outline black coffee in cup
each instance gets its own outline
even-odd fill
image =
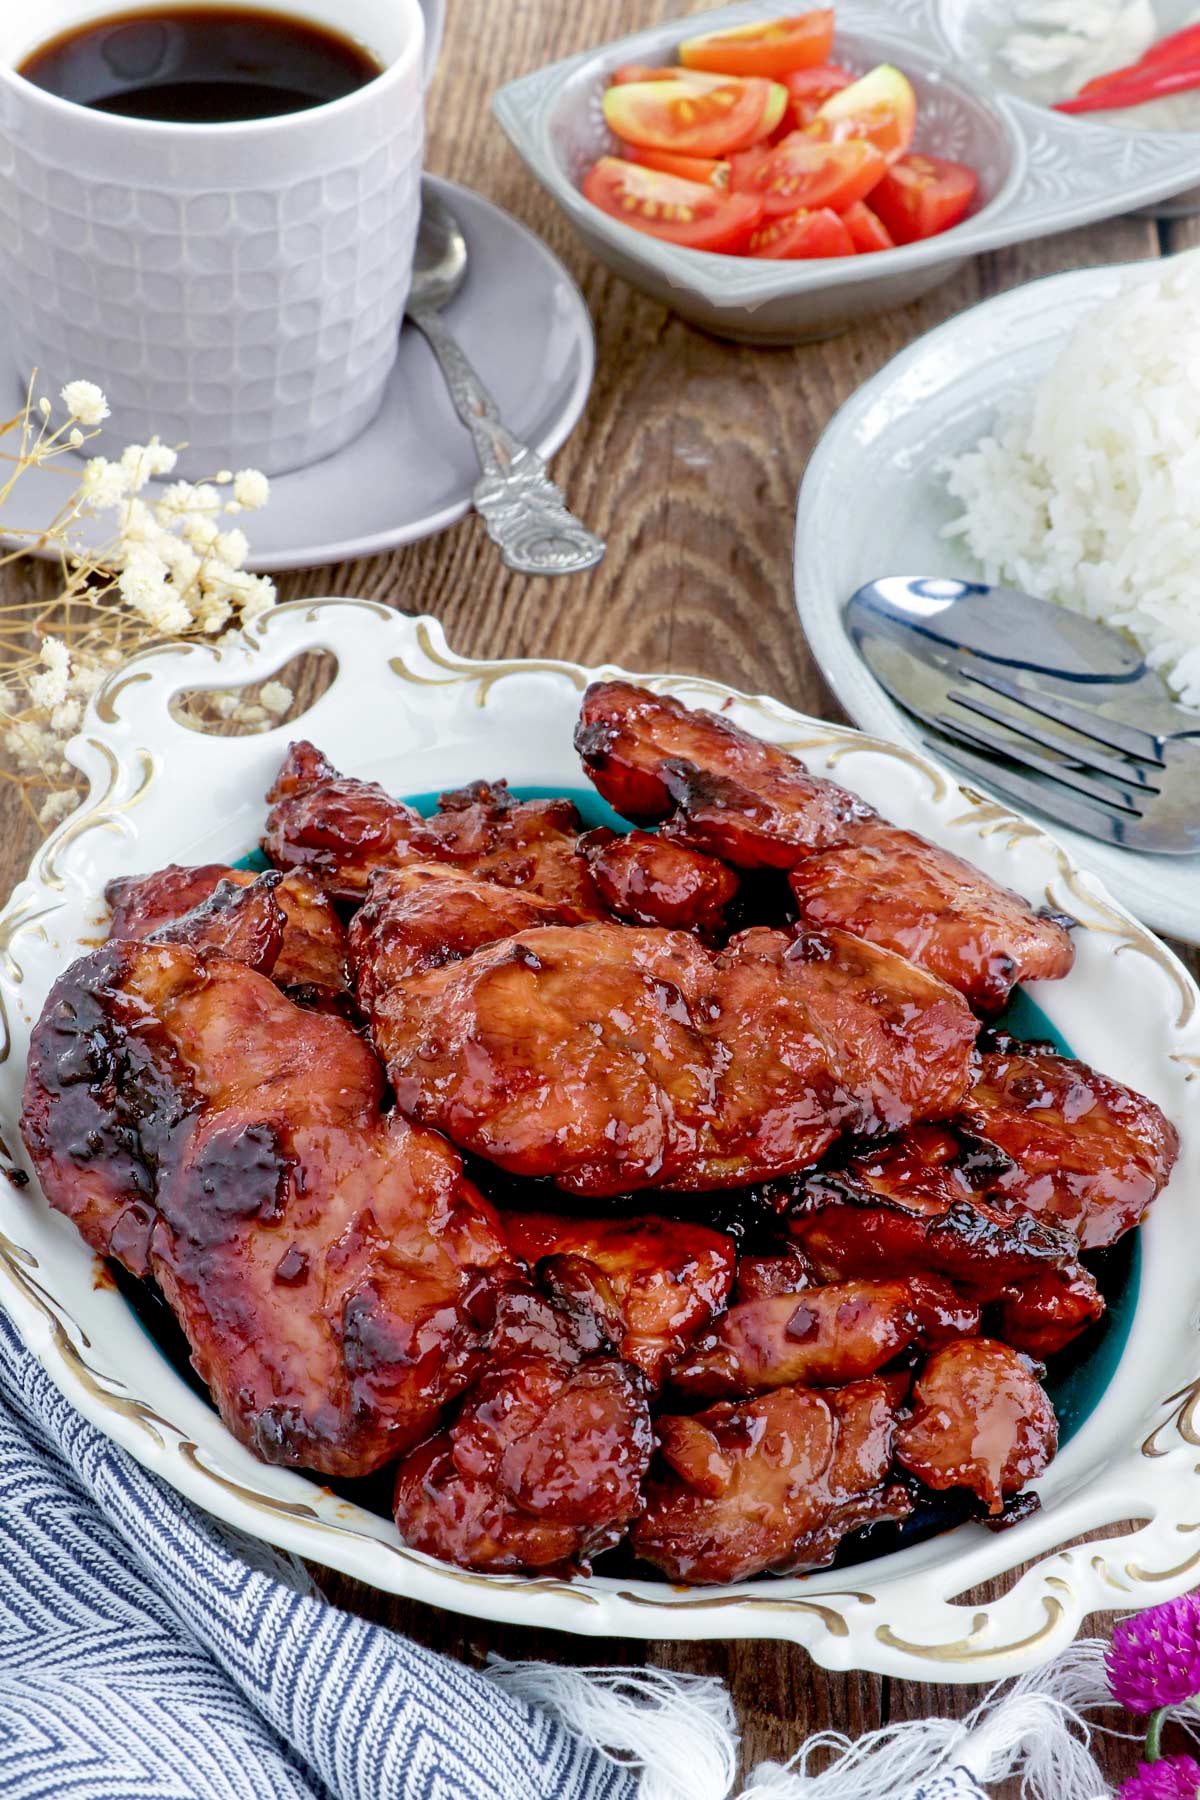
[[[127,117],[175,123],[209,124],[260,119],[295,113],[345,97],[380,75],[383,66],[365,46],[322,24],[273,11],[242,7],[180,5],[110,15],[72,28],[47,41],[20,63],[18,73],[50,93],[82,106]]]

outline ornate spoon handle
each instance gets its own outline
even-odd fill
[[[460,347],[437,313],[423,308],[410,311],[409,316],[431,345],[447,382],[457,414],[470,431],[484,476],[473,491],[473,502],[508,567],[526,574],[564,574],[578,572],[597,564],[605,553],[605,542],[589,532],[567,507],[560,489],[551,480],[541,457],[509,432],[500,419],[495,402]]]

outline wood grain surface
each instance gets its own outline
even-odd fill
[[[764,351],[725,344],[694,331],[591,261],[510,149],[488,111],[493,86],[553,59],[673,14],[671,0],[508,0],[452,0],[446,45],[431,95],[429,167],[480,190],[541,234],[579,281],[595,321],[598,373],[584,417],[553,465],[575,511],[608,540],[608,556],[591,574],[558,582],[517,577],[504,570],[478,522],[470,518],[442,536],[394,554],[280,577],[281,599],[328,594],[366,596],[439,617],[458,652],[484,656],[547,655],[707,674],[827,717],[840,716],[797,625],[790,581],[795,494],[814,442],[836,409],[858,386],[915,337],[989,295],[1051,272],[1165,254],[1200,241],[1200,227],[1129,217],[982,257],[924,301],[814,346]],[[788,1757],[808,1734],[831,1727],[855,1735],[896,1720],[969,1711],[981,1690],[826,1673],[793,1647],[768,1642],[683,1644],[586,1639],[479,1623],[390,1598],[330,1572],[315,1571],[330,1599],[474,1664],[490,1652],[580,1663],[643,1663],[718,1675],[730,1684],[742,1727],[745,1764]],[[0,783],[0,893],[5,893],[26,867],[37,835],[7,784]],[[17,565],[0,570],[5,598],[46,585],[47,570]],[[1114,1784],[1133,1767],[1133,1747],[1109,1738],[1099,1752]],[[846,531],[870,498],[848,489],[844,498]]]

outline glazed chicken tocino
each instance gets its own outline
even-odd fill
[[[1010,1165],[996,1176],[994,1192],[1012,1206],[1070,1226],[1086,1250],[1111,1244],[1137,1223],[1167,1180],[1178,1154],[1179,1138],[1176,1129],[1152,1101],[1069,1056],[1017,1046],[983,1055],[978,1076],[961,1111],[967,1125],[1007,1154]]]
[[[1025,1360],[1006,1344],[976,1337],[945,1345],[931,1356],[914,1386],[912,1416],[900,1425],[896,1439],[897,1460],[934,1490],[966,1486],[995,1514],[1001,1512],[1004,1500],[1044,1471],[1057,1448],[1057,1424],[1051,1404]]]
[[[696,1223],[643,1215],[628,1220],[564,1216],[532,1211],[505,1211],[500,1217],[512,1253],[545,1277],[548,1271],[560,1291],[569,1282],[577,1293],[600,1289],[612,1305],[622,1357],[639,1367],[656,1389],[689,1343],[728,1303],[735,1267],[735,1247],[731,1237]]]
[[[585,770],[601,794],[620,814],[642,826],[669,820],[669,835],[741,869],[790,869],[809,852],[843,842],[853,821],[875,817],[867,804],[835,784],[813,776],[785,749],[754,737],[722,717],[622,681],[595,682],[585,693],[574,741]]]
[[[638,1556],[660,1568],[671,1580],[701,1584],[736,1582],[765,1571],[789,1573],[828,1564],[845,1534],[871,1524],[904,1519],[913,1505],[907,1490],[890,1479],[899,1400],[908,1381],[878,1377],[824,1393],[790,1386],[742,1403],[721,1403],[697,1414],[659,1418],[660,1456],[646,1488],[646,1510],[634,1527],[630,1541]]]
[[[772,868],[787,871],[803,918],[819,928],[840,927],[900,953],[942,977],[985,1012],[1000,1007],[1018,980],[1061,978],[1074,961],[1066,919],[1036,914],[1026,901],[967,863],[910,832],[899,831],[838,785],[813,775],[784,748],[752,737],[728,720],[619,681],[595,683],[585,695],[575,742],[586,771],[612,806],[640,824],[665,821],[664,834],[742,869]]]
[[[810,855],[792,869],[788,879],[803,918],[818,927],[835,925],[896,951],[937,974],[960,991],[977,1010],[988,1014],[1003,1005],[1017,981],[1060,979],[1070,972],[1074,959],[1069,920],[1059,915],[1034,912],[1024,898],[997,884],[974,866],[911,832],[874,820],[857,822],[848,843]]]
[[[737,874],[716,858],[677,843],[662,834],[634,830],[623,836],[606,829],[597,829],[580,840],[580,847],[605,906],[617,917],[635,924],[693,930],[710,939],[720,935],[728,908],[740,888]]]
[[[465,873],[551,901],[574,920],[604,915],[586,862],[575,846],[583,824],[570,800],[517,800],[503,782],[477,784],[441,795],[438,812],[424,819],[414,808],[390,797],[379,784],[340,775],[312,744],[293,743],[268,799],[272,804],[262,846],[276,866],[305,871],[334,897],[354,901],[363,895],[373,870],[442,862]]]
[[[955,1110],[968,1085],[976,1022],[954,990],[900,958],[842,934],[745,933],[717,956],[689,934],[603,924],[523,930],[462,960],[384,985],[378,964],[396,953],[383,905],[367,930],[354,933],[359,992],[402,1111],[445,1132],[454,1142],[518,1175],[550,1177],[567,1190],[597,1197],[641,1188],[696,1189],[737,1185],[811,1165],[844,1130],[875,1131]]]
[[[295,871],[283,876],[274,892],[285,921],[281,946],[270,973],[277,984],[297,997],[332,1000],[349,989],[349,975],[345,927],[324,891],[307,876]],[[211,897],[221,882],[247,887],[257,879],[253,872],[217,864],[189,867],[173,864],[147,876],[118,878],[108,884],[104,895],[112,910],[109,937],[140,940],[161,936],[174,922]]]
[[[33,1038],[21,1126],[48,1200],[74,1220],[92,1248],[157,1281],[188,1336],[194,1362],[232,1432],[265,1460],[345,1475],[367,1473],[415,1442],[477,1371],[485,1348],[472,1291],[510,1260],[496,1215],[463,1175],[459,1155],[441,1138],[382,1110],[382,1073],[369,1047],[341,1020],[294,1006],[265,975],[213,948],[116,940],[72,965],[54,987]],[[255,886],[240,893],[245,909],[275,903]]]
[[[960,1297],[950,1283],[936,1277],[911,1276],[891,1281],[854,1280],[741,1301],[730,1308],[712,1330],[701,1335],[670,1375],[672,1390],[689,1398],[716,1399],[754,1394],[780,1386],[837,1387],[876,1373],[914,1343],[932,1344],[979,1332],[980,1306]]]

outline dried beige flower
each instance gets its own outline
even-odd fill
[[[110,410],[102,390],[93,382],[77,379],[67,383],[61,390],[61,398],[71,418],[86,426],[99,426],[109,415]]]
[[[269,498],[269,483],[267,477],[259,471],[252,469],[243,469],[236,473],[233,480],[233,496],[240,506],[250,510],[257,510],[264,506]]]
[[[232,636],[276,602],[272,581],[245,570],[250,546],[244,532],[221,518],[265,503],[270,485],[257,470],[221,471],[211,482],[174,482],[156,493],[146,491],[151,481],[173,473],[177,453],[155,436],[148,443],[128,445],[117,459],[90,457],[76,489],[45,536],[62,555],[63,581],[52,601],[7,602],[0,637],[0,739],[9,767],[0,766],[0,777],[17,783],[33,816],[47,829],[73,808],[83,783],[63,754],[65,743],[82,725],[86,706],[102,682],[132,653],[163,638]],[[61,389],[67,422],[54,429],[51,404],[29,390],[24,411],[0,430],[18,436],[0,479],[0,512],[25,468],[46,464],[81,445],[110,412],[102,390],[92,382],[77,380]],[[276,681],[258,698],[209,694],[196,703],[198,713],[256,730],[266,728],[291,705],[292,694]],[[83,556],[70,543],[70,528],[82,516],[114,515],[113,537],[100,551]]]
[[[277,717],[282,716],[292,705],[294,698],[293,691],[281,682],[276,680],[265,683],[260,692],[260,701],[267,712]]]

